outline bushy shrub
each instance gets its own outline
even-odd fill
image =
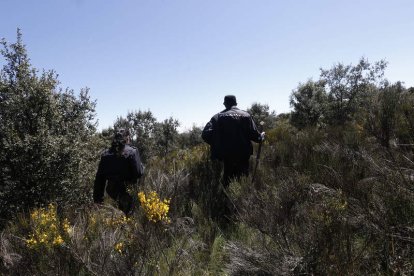
[[[259,120],[267,120],[267,139],[263,144],[260,159],[251,158],[251,172],[257,167],[256,177],[235,178],[226,189],[221,185],[222,163],[210,160],[208,146],[193,137],[200,129],[180,137],[177,133],[175,120],[166,120],[161,128],[150,112],[130,113],[127,119],[119,118],[115,126],[131,126],[134,143],[150,138],[141,148],[147,164],[145,174],[136,186],[130,187],[136,205],[133,214],[128,217],[114,207],[115,201],[107,199],[104,205],[77,204],[77,208],[69,208],[63,204],[84,185],[89,189],[96,158],[91,152],[111,137],[105,132],[94,136],[91,123],[92,105],[84,93],[79,99],[64,92],[57,94],[53,75],[39,77],[13,61],[3,69],[1,83],[2,115],[0,138],[5,155],[0,155],[2,184],[0,203],[7,208],[14,208],[16,199],[23,199],[25,208],[55,199],[58,204],[32,209],[30,214],[20,213],[0,235],[0,273],[8,275],[323,275],[411,275],[414,271],[414,205],[413,118],[413,92],[400,84],[390,85],[381,81],[385,63],[381,62],[372,65],[362,59],[356,66],[339,65],[322,72],[320,83],[309,82],[299,87],[294,96],[294,113],[275,117],[275,113],[269,113],[266,105],[255,104],[251,109]],[[45,109],[38,112],[25,100],[26,90],[32,87],[45,101]],[[20,39],[10,52],[5,44],[5,54],[12,61],[15,52],[24,57]],[[57,115],[58,121],[50,120],[47,111]],[[21,104],[25,111],[12,117]],[[23,119],[30,115],[33,123],[27,124]],[[223,220],[224,207],[230,216]],[[161,135],[158,141],[153,137],[157,132]],[[12,194],[17,187],[25,189]],[[26,198],[26,187],[32,192]],[[82,173],[78,166],[87,167]],[[71,130],[75,123],[78,130]]]
[[[93,145],[100,140],[92,139],[95,132],[94,112],[95,104],[88,96],[88,89],[83,89],[77,97],[72,90],[59,88],[59,83],[56,73],[52,71],[44,71],[40,73],[31,65],[19,31],[15,44],[9,44],[3,39],[1,43],[2,47],[0,52],[5,61],[0,73],[0,188],[0,217],[6,220],[18,213],[34,206],[44,205],[52,201],[65,202],[84,202],[89,196],[90,185],[96,158],[96,149]]]

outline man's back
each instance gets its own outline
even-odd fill
[[[225,110],[218,114],[218,130],[220,137],[221,141],[223,158],[233,157],[236,158],[250,156],[253,152],[251,141],[253,137],[252,132],[254,128],[252,122],[250,115],[246,112],[241,110],[236,107],[232,107],[231,109]],[[257,134],[254,131],[253,134]]]
[[[260,135],[250,115],[246,112],[239,109],[235,106],[233,106],[215,115],[206,126],[202,135],[203,139],[212,146],[212,157],[220,159],[231,158],[245,158],[250,156],[253,152],[251,141],[259,142]]]
[[[101,157],[101,163],[98,169],[98,173],[104,174],[107,180],[115,180],[114,177],[118,180],[125,181],[130,181],[134,182],[139,177],[142,175],[142,172],[137,170],[141,167],[135,164],[139,159],[136,158],[137,152],[136,150],[128,145],[125,145],[125,147],[120,154],[115,152],[110,149],[104,151]]]
[[[143,168],[138,151],[138,150],[128,145],[125,145],[121,152],[118,153],[111,148],[106,150],[102,153],[95,180],[94,187],[94,202],[103,202],[104,189],[107,181],[108,181],[107,192],[112,198],[117,199],[119,193],[124,193],[126,189],[126,184],[130,183],[134,184],[143,173]]]
[[[262,140],[262,134],[258,132],[256,126],[251,117],[248,113],[237,108],[237,103],[235,95],[228,95],[224,97],[224,105],[226,109],[212,117],[203,130],[202,135],[203,140],[209,144],[211,148],[211,159],[218,159],[223,162],[223,176],[221,182],[223,189],[218,186],[212,186],[211,188],[215,206],[212,210],[212,217],[225,225],[231,220],[233,210],[232,205],[224,190],[228,187],[232,179],[239,179],[240,177],[249,175],[249,159],[253,152],[253,147],[251,141],[258,142]]]

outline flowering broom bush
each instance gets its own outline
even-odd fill
[[[138,197],[142,207],[148,220],[155,223],[161,221],[168,223],[170,223],[170,218],[169,220],[168,213],[169,209],[170,199],[161,200],[158,195],[155,191],[151,191],[147,196],[144,192],[138,192]]]
[[[59,246],[63,244],[68,237],[72,230],[68,220],[64,218],[61,222],[59,219],[56,212],[56,204],[49,204],[47,208],[38,208],[32,211],[30,215],[30,223],[32,228],[32,232],[26,240],[26,243],[28,247],[33,249],[42,247],[51,248],[55,246]]]

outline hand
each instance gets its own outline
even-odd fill
[[[260,140],[263,141],[265,140],[265,132],[262,132],[260,135]]]

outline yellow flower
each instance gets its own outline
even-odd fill
[[[59,245],[63,244],[64,241],[63,240],[61,236],[59,235],[53,240],[53,244],[55,245]]]
[[[63,229],[66,234],[70,236],[73,234],[73,226],[72,228],[67,218],[66,217],[63,221],[62,226]]]
[[[155,223],[159,221],[163,221],[169,224],[170,220],[167,215],[168,215],[170,199],[165,199],[161,201],[158,195],[155,191],[151,191],[147,197],[144,192],[139,192],[138,195],[139,200],[148,220]]]
[[[56,205],[50,203],[47,208],[38,208],[32,211],[30,215],[30,221],[32,228],[32,232],[29,237],[26,241],[27,246],[31,248],[36,248],[40,246],[44,247],[49,248],[53,246],[58,246],[64,243],[64,240],[61,235],[65,233],[70,234],[71,228],[68,220],[64,219],[61,223],[57,215],[56,209]],[[62,228],[63,229],[57,226],[62,225]],[[64,233],[60,233],[62,229]]]
[[[122,254],[124,246],[125,245],[121,242],[117,243],[115,246],[115,250],[121,254]]]

